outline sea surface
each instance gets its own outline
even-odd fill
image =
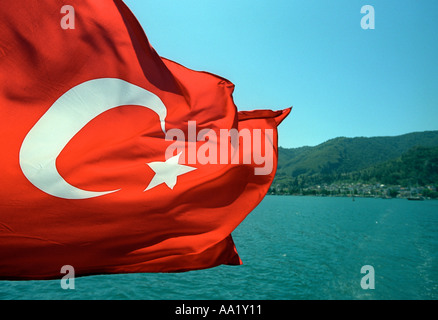
[[[378,199],[322,197],[267,196],[262,202],[232,234],[244,265],[240,266],[222,266],[205,270],[174,274],[137,274],[103,275],[75,278],[75,290],[61,289],[60,280],[40,281],[0,281],[0,299],[162,299],[166,300],[219,299],[232,300],[249,299],[278,300],[327,299],[331,300],[346,299],[438,299],[438,200],[410,201],[403,199]],[[362,266],[370,266],[361,273]],[[374,289],[369,288],[373,282]]]

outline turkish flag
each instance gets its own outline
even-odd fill
[[[74,1],[2,0],[0,6],[0,169],[0,279],[46,279],[62,277],[61,268],[65,265],[73,266],[77,275],[143,272],[176,272],[213,267],[222,264],[242,264],[231,237],[232,232],[264,197],[274,177],[277,163],[277,127],[291,110],[274,111],[266,110],[238,112],[232,98],[234,86],[230,81],[209,73],[193,71],[159,56],[150,45],[139,23],[121,0],[80,0]],[[70,5],[74,28],[65,28],[63,5]]]

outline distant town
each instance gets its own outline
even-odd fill
[[[272,185],[269,190],[268,194],[273,195],[302,195],[322,196],[345,197],[357,197],[380,198],[390,199],[391,198],[403,198],[413,200],[438,199],[438,193],[436,187],[431,185],[414,187],[390,186],[378,183],[374,184],[350,183],[334,183],[329,185],[325,184],[305,187],[301,188],[296,188],[281,186],[280,184]]]

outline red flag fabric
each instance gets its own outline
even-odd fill
[[[210,73],[193,71],[159,56],[150,45],[140,25],[121,0],[81,0],[73,1],[3,0],[0,5],[0,127],[1,166],[0,201],[0,279],[46,279],[62,277],[61,268],[65,265],[73,266],[76,275],[143,272],[176,272],[213,267],[222,264],[242,264],[230,234],[261,201],[273,180],[277,163],[277,127],[291,109],[276,111],[265,110],[238,112],[232,99],[233,83]],[[66,8],[74,9],[74,28],[65,28]]]

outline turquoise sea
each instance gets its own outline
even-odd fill
[[[0,281],[0,299],[148,299],[172,300],[213,299],[238,300],[353,299],[438,299],[438,201],[409,201],[405,199],[391,199],[345,198],[323,197],[267,196],[262,202],[235,231],[233,235],[238,251],[244,263],[242,266],[222,266],[206,270],[174,274],[138,274],[104,275],[75,278],[75,290],[62,290],[59,280],[41,281]],[[361,268],[366,265],[374,268],[374,289],[362,289],[361,279],[366,276],[370,284],[372,273],[361,273]]]

